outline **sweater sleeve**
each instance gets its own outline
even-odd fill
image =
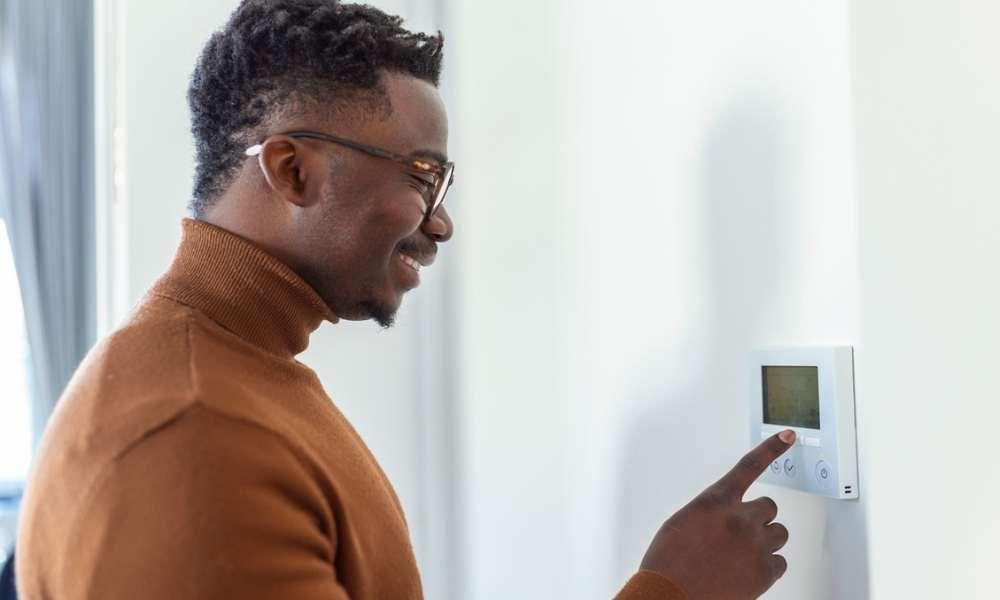
[[[80,598],[141,598],[152,600],[195,598],[210,600],[233,599],[348,600],[348,594],[338,580],[334,565],[335,519],[315,477],[279,436],[264,428],[196,407],[140,441],[110,465],[94,490],[80,504],[85,510],[70,531],[80,541],[79,561],[68,567],[80,584]]]
[[[688,596],[681,588],[665,577],[657,573],[646,570],[641,570],[632,576],[621,591],[615,596],[615,600],[688,600]]]

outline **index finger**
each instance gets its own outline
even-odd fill
[[[794,444],[796,437],[795,432],[791,430],[785,430],[764,440],[740,459],[738,463],[724,476],[717,483],[729,494],[735,496],[735,500],[741,500],[752,483],[768,468],[771,463],[782,455]]]

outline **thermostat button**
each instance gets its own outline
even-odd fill
[[[784,472],[786,476],[794,478],[796,474],[796,465],[792,459],[786,459],[784,462]]]
[[[771,463],[770,467],[771,471],[777,474],[781,472],[782,471],[782,467],[779,461],[777,460],[776,460]]]
[[[802,442],[804,446],[819,447],[821,446],[820,439],[812,437],[802,437],[803,442]]]
[[[821,486],[826,487],[832,486],[833,474],[832,469],[829,464],[824,461],[820,461],[816,464],[815,471],[815,476],[817,481]]]

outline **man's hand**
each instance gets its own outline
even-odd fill
[[[772,499],[765,497],[748,502],[742,500],[748,488],[766,469],[794,443],[795,433],[789,430],[766,439],[742,458],[732,470],[666,521],[654,538],[641,564],[642,569],[659,572],[686,590],[692,600],[741,600],[757,598],[786,572],[787,564],[783,557],[774,553],[784,546],[788,538],[788,531],[782,524],[774,522],[778,508]]]

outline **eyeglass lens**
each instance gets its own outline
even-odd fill
[[[444,173],[439,177],[433,200],[428,215],[433,215],[443,203],[452,184],[453,180],[453,173],[454,169],[453,165],[449,165]]]

